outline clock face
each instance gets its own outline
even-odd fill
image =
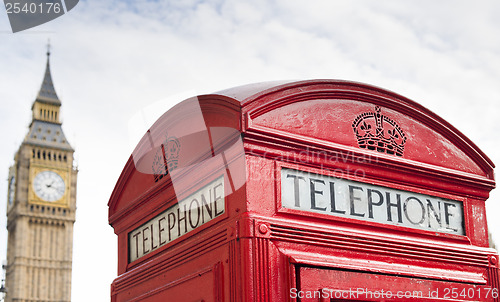
[[[12,176],[9,181],[9,193],[8,198],[9,204],[12,204],[14,200],[15,194],[15,178],[16,177]]]
[[[65,185],[64,181],[60,175],[52,171],[44,171],[37,174],[34,179],[33,184],[34,191],[39,197],[45,201],[52,202],[57,201],[62,198],[65,192]]]

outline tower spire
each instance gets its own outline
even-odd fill
[[[37,96],[32,106],[32,123],[31,121],[29,132],[23,143],[34,145],[52,147],[67,150],[73,150],[67,141],[61,128],[60,111],[61,103],[55,91],[50,70],[50,41],[47,42],[47,59],[46,68],[42,84]]]
[[[62,105],[56,93],[53,83],[50,70],[50,50],[51,44],[49,39],[47,46],[47,60],[45,73],[43,81],[40,90],[36,99],[36,101],[49,104],[58,105]]]

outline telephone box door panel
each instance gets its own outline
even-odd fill
[[[463,283],[394,275],[362,272],[335,269],[301,266],[296,266],[297,288],[290,289],[291,301],[311,302],[365,301],[381,301],[402,302],[413,301],[417,302],[426,301],[498,301],[498,289],[489,287],[485,284]]]
[[[163,302],[167,301],[184,302],[220,302],[224,301],[224,282],[221,262],[213,266],[208,266],[195,271],[190,272],[166,282],[165,277],[173,273],[166,272],[156,277],[151,281],[147,281],[148,285],[156,285],[152,287],[145,284],[138,284],[116,294],[116,302],[133,302],[137,301],[146,302]],[[149,290],[144,290],[147,286]]]

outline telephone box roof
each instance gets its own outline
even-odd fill
[[[495,188],[493,162],[469,139],[453,126],[426,108],[411,100],[391,91],[361,83],[337,80],[309,80],[301,81],[267,82],[246,85],[188,99],[173,107],[155,122],[138,144],[121,175],[110,199],[110,214],[117,210],[116,204],[136,170],[144,174],[152,174],[150,161],[158,148],[171,144],[174,137],[180,139],[184,137],[191,143],[184,143],[182,153],[189,149],[190,144],[201,142],[192,135],[183,135],[190,129],[201,123],[207,132],[223,129],[233,129],[234,133],[240,134],[244,147],[243,152],[255,152],[248,149],[249,145],[266,145],[267,150],[278,148],[299,153],[304,149],[334,154],[348,153],[356,158],[376,158],[370,164],[388,167],[402,171],[405,178],[413,178],[413,182],[422,182],[422,177],[436,175],[453,183],[450,188],[466,182],[481,192]],[[208,137],[211,144],[216,136],[232,140],[234,135],[209,132]],[[134,187],[136,192],[129,194],[132,199],[147,188]],[[216,148],[211,145],[211,155],[217,154]],[[266,156],[272,153],[265,151]],[[192,130],[198,134],[202,132]]]

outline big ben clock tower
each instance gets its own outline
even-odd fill
[[[71,301],[72,248],[73,244],[73,225],[75,221],[77,169],[73,165],[73,149],[66,139],[61,126],[60,115],[61,102],[54,89],[50,69],[50,52],[48,51],[45,75],[39,92],[32,106],[32,120],[27,134],[15,156],[15,164],[9,169],[7,215],[8,243],[7,251],[6,290],[5,302],[50,301]]]

